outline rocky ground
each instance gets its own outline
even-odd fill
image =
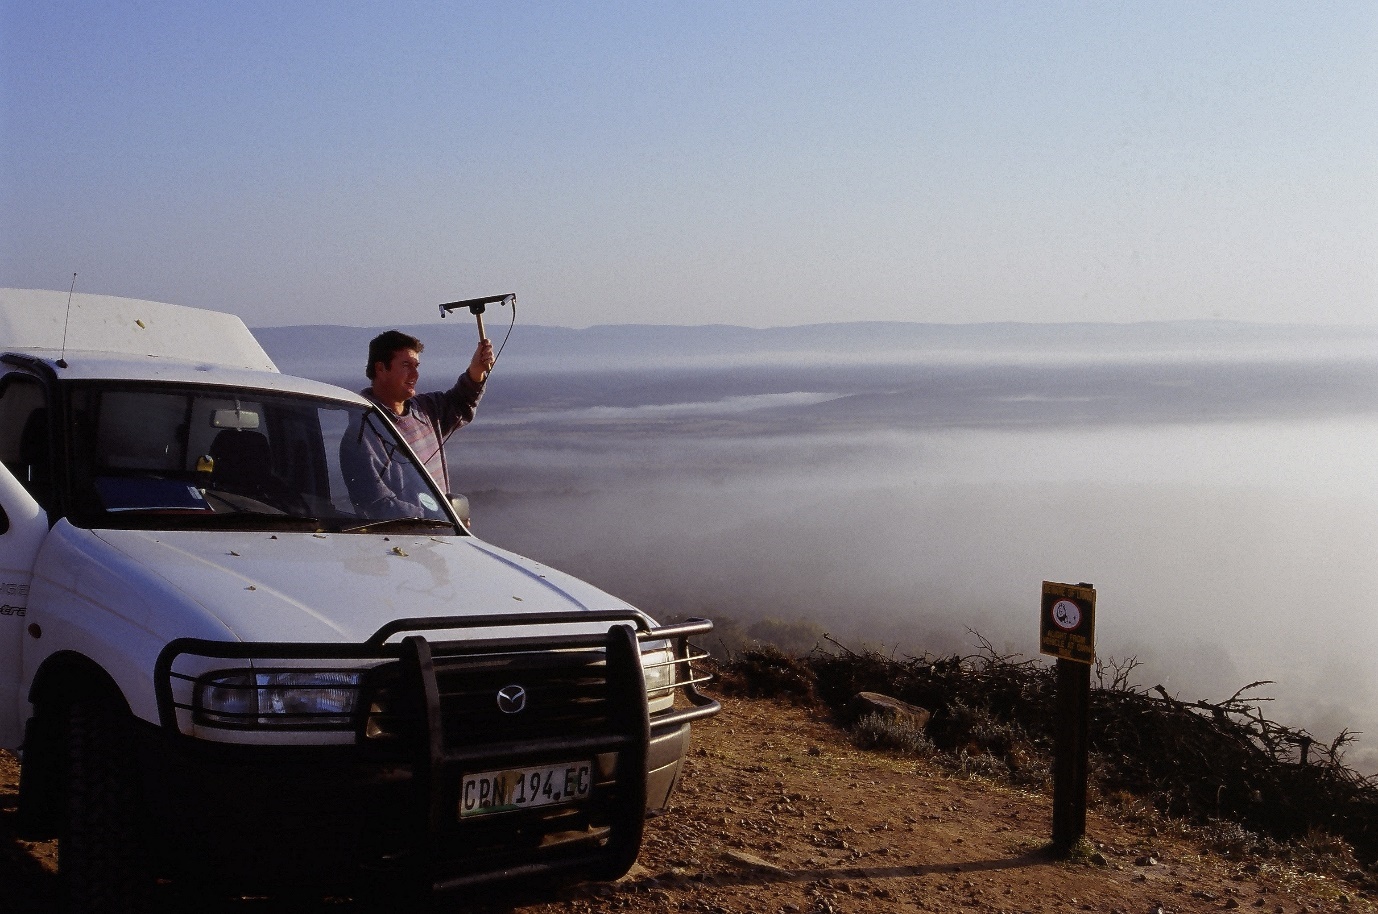
[[[616,884],[576,886],[529,895],[491,890],[448,907],[486,914],[600,914],[624,911],[682,911],[706,914],[894,914],[898,912],[1089,912],[1141,914],[1242,909],[1261,912],[1376,911],[1378,898],[1338,878],[1309,874],[1267,859],[1223,856],[1198,832],[1135,815],[1089,816],[1089,845],[1071,861],[1056,860],[1046,852],[1052,810],[1049,797],[951,776],[925,761],[858,751],[820,713],[771,702],[727,699],[722,716],[698,726],[686,776],[671,813],[650,823],[641,859],[631,873]],[[52,844],[22,842],[12,834],[18,765],[0,752],[0,911],[49,911],[55,907],[55,853]],[[194,910],[236,912],[363,912],[362,906],[347,899],[311,900],[197,899]],[[185,910],[186,900],[166,889],[159,892],[160,911]]]

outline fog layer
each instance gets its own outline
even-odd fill
[[[1378,473],[1378,350],[1369,331],[1230,328],[1211,324],[1194,335],[1181,325],[1069,329],[967,328],[958,340],[900,325],[870,328],[878,358],[865,358],[866,331],[824,328],[825,347],[810,349],[797,338],[747,351],[728,328],[706,328],[668,343],[644,327],[621,352],[601,338],[593,353],[577,345],[587,332],[540,328],[541,360],[501,362],[475,422],[450,443],[455,487],[470,495],[480,536],[580,575],[658,615],[692,614],[816,619],[843,640],[881,642],[908,651],[971,651],[973,629],[1007,650],[1036,656],[1040,581],[1092,582],[1097,587],[1099,655],[1140,658],[1139,680],[1191,699],[1226,697],[1248,682],[1271,678],[1269,714],[1329,739],[1343,726],[1367,732],[1349,759],[1369,771],[1378,767]],[[268,345],[284,368],[362,387],[361,351],[313,349],[304,335],[294,346]],[[422,388],[442,387],[463,363],[467,347],[442,338],[443,352],[426,351]],[[644,354],[674,350],[660,365]]]

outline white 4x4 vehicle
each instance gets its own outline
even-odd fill
[[[354,392],[280,374],[238,317],[123,298],[0,289],[0,747],[22,750],[20,814],[31,837],[60,837],[60,867],[69,903],[77,911],[136,906],[155,875],[213,880],[246,889],[400,879],[441,890],[545,872],[607,879],[623,873],[638,855],[645,815],[664,808],[687,749],[691,721],[716,713],[719,705],[696,690],[688,637],[712,628],[703,620],[665,627],[594,587],[479,540],[383,415]],[[340,455],[364,435],[377,436],[422,494],[413,511],[354,504],[342,476]]]

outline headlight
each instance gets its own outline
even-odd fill
[[[642,652],[642,663],[648,697],[652,701],[670,696],[675,686],[675,662],[673,653],[667,649]]]
[[[296,669],[259,672],[244,670],[225,671],[204,676],[198,681],[195,694],[195,715],[198,722],[227,727],[249,728],[266,727],[307,729],[337,729],[351,726],[359,692],[360,672],[354,671]]]

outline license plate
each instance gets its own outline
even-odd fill
[[[468,775],[463,778],[459,802],[459,814],[461,818],[572,802],[588,797],[592,786],[591,762],[574,762],[552,766],[490,771]]]

